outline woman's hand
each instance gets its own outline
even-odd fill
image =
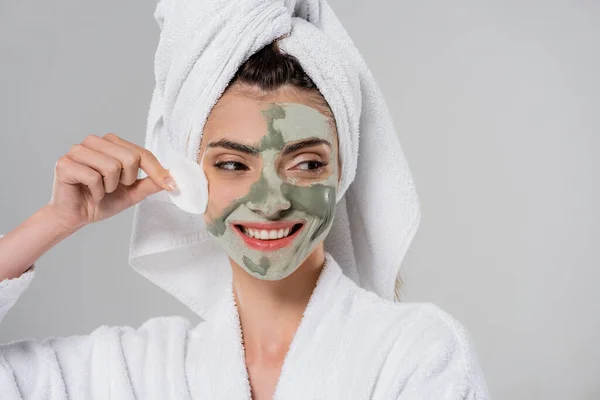
[[[108,218],[138,203],[148,196],[163,190],[172,190],[175,184],[168,172],[149,150],[127,141],[112,133],[102,136],[88,135],[82,143],[73,145],[67,154],[63,155],[56,163],[53,190],[51,199],[47,206],[50,212],[65,229],[74,231],[88,224]],[[149,176],[142,179],[137,179],[139,167]]]

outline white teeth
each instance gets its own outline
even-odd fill
[[[276,230],[264,230],[266,229],[261,230],[248,228],[242,226],[242,232],[247,236],[263,240],[271,240],[280,239],[288,236],[291,228],[282,229]]]

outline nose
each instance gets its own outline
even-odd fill
[[[255,201],[249,201],[247,204],[250,209],[262,215],[267,218],[271,218],[281,212],[290,208],[291,204],[284,196],[281,190],[281,182],[267,182],[265,194]]]

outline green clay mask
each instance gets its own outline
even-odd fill
[[[313,108],[299,103],[279,103],[268,104],[261,112],[266,122],[267,130],[258,147],[262,163],[260,178],[252,184],[248,193],[227,206],[221,215],[208,223],[208,230],[232,259],[254,277],[267,280],[280,280],[294,272],[328,233],[332,225],[335,210],[338,179],[338,157],[335,147],[336,138],[326,117]],[[321,160],[328,163],[331,173],[320,180],[311,179],[309,184],[305,179],[286,175],[277,162],[282,159],[285,147],[302,141],[315,139],[330,142],[329,160]],[[266,240],[265,234],[269,235],[270,240]],[[302,171],[309,177],[310,172]]]

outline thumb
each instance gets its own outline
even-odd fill
[[[147,197],[164,189],[156,184],[150,177],[146,177],[142,179],[139,179],[131,185],[126,187],[126,189],[132,202],[131,206],[135,205]]]

